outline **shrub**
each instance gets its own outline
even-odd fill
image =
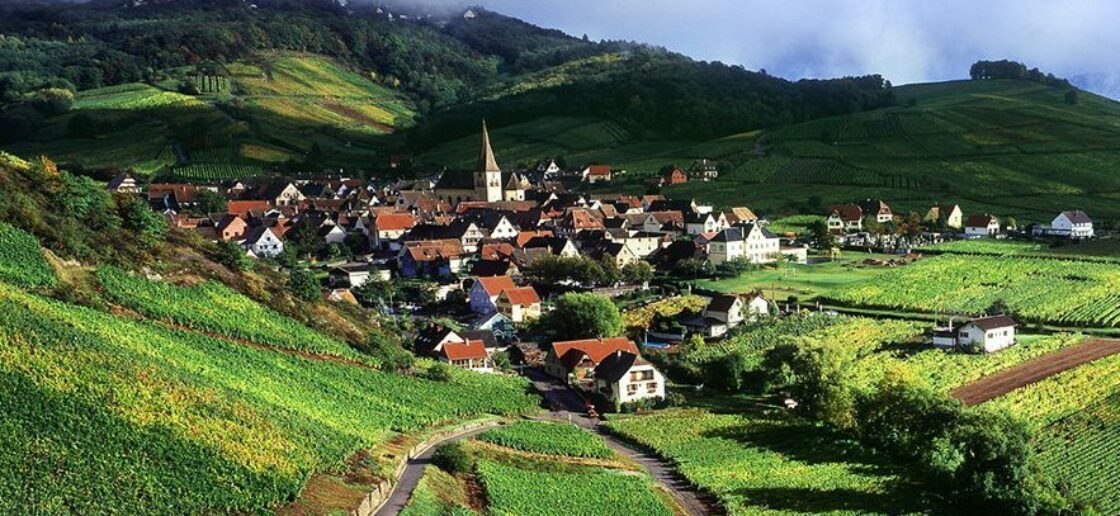
[[[434,452],[431,460],[434,465],[447,472],[453,474],[461,474],[471,472],[475,464],[475,460],[469,450],[460,442],[456,441],[439,446]]]

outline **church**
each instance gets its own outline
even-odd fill
[[[485,121],[483,121],[481,148],[474,172],[448,171],[441,176],[434,189],[435,196],[452,204],[467,201],[495,202],[506,201],[524,201],[526,192],[530,185],[526,177],[515,172],[503,174],[498,165],[490,143],[489,134]]]

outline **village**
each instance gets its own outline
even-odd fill
[[[343,177],[227,180],[218,184],[154,183],[142,188],[130,174],[120,174],[108,184],[110,191],[140,195],[176,225],[243,257],[291,267],[306,254],[325,300],[376,308],[387,315],[412,318],[415,327],[404,336],[414,354],[483,373],[522,371],[538,380],[574,386],[594,412],[654,406],[667,398],[667,378],[642,352],[648,349],[666,351],[689,339],[719,341],[754,321],[815,309],[792,295],[784,298],[758,290],[736,293],[697,290],[706,298],[704,306],[661,317],[638,334],[591,335],[565,340],[548,340],[554,333],[535,325],[564,293],[579,292],[611,299],[626,311],[695,289],[692,280],[704,277],[736,277],[749,271],[786,264],[809,265],[856,251],[914,259],[921,246],[956,240],[1049,238],[1081,241],[1095,237],[1092,220],[1081,210],[1062,211],[1051,224],[1023,227],[988,213],[965,214],[958,204],[933,205],[920,219],[893,212],[885,200],[871,199],[828,207],[804,233],[777,231],[747,206],[716,208],[699,200],[668,199],[663,195],[579,193],[585,185],[608,186],[617,172],[599,163],[568,171],[549,159],[528,170],[505,171],[499,165],[483,121],[477,164],[471,171],[445,171],[437,177],[380,185]],[[929,327],[929,345],[953,352],[992,353],[1016,344],[1016,319],[1002,312],[950,319]],[[685,170],[669,165],[649,183],[654,186],[719,180],[716,162],[704,159]],[[835,314],[816,306],[820,316]]]

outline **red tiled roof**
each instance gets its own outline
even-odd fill
[[[504,290],[517,288],[510,276],[494,276],[492,277],[483,277],[477,278],[477,282],[481,285],[484,291],[491,296],[497,296]]]
[[[534,288],[530,286],[524,287],[510,288],[504,289],[502,294],[508,299],[511,305],[524,306],[536,304],[540,304],[540,299]]]
[[[597,364],[606,356],[619,350],[637,354],[639,353],[636,345],[626,337],[617,337],[602,339],[590,339],[556,342],[552,343],[552,350],[555,356],[559,358],[569,367],[577,364],[585,354],[593,362]]]
[[[981,215],[972,215],[967,218],[966,227],[988,227],[996,218],[990,214],[983,214]]]
[[[588,167],[590,176],[610,176],[610,165],[591,165]]]
[[[451,239],[443,240],[419,241],[405,243],[407,251],[416,262],[428,262],[432,260],[458,257],[466,254],[459,240]]]
[[[227,208],[226,212],[232,214],[244,217],[251,212],[262,212],[267,211],[270,207],[270,202],[262,200],[230,200],[227,204]]]
[[[482,244],[479,252],[480,256],[483,260],[500,260],[508,258],[513,255],[513,247],[511,244],[503,242],[498,242],[494,243],[488,243]]]
[[[384,213],[377,216],[374,221],[378,231],[405,230],[413,228],[416,224],[416,220],[411,214],[405,213]]]
[[[555,234],[550,230],[537,230],[533,231],[521,231],[516,238],[516,245],[523,248],[525,244],[534,238],[539,237],[551,237]]]
[[[449,360],[485,359],[487,355],[483,340],[469,340],[465,342],[451,342],[445,343],[442,347],[441,354]]]

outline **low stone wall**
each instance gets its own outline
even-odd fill
[[[393,493],[409,462],[414,458],[424,453],[431,448],[444,442],[483,428],[499,426],[501,421],[478,421],[436,432],[409,450],[403,460],[399,462],[393,473],[393,478],[385,480],[376,485],[374,489],[367,494],[359,506],[350,512],[351,516],[371,516],[377,513],[388,500]]]

